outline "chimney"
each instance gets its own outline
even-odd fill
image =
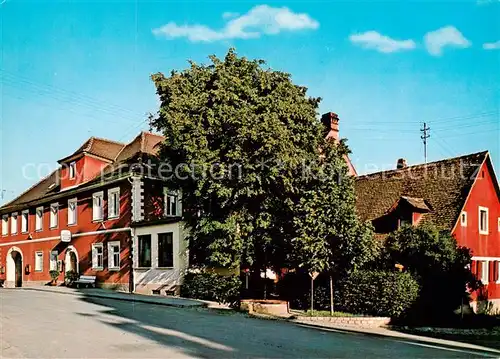
[[[332,112],[328,112],[324,114],[323,113],[321,120],[322,122],[325,127],[325,132],[327,133],[326,138],[334,138],[335,142],[339,141],[339,119],[337,114]]]
[[[402,158],[400,158],[399,160],[398,158],[397,165],[397,169],[407,168],[405,167],[407,167],[407,163],[406,159]]]

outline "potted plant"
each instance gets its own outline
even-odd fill
[[[51,285],[57,285],[57,280],[60,274],[61,273],[57,270],[51,270],[50,269],[49,274],[52,280]]]
[[[76,280],[78,280],[79,276],[77,272],[73,270],[70,270],[65,273],[65,285],[69,287],[71,287]]]

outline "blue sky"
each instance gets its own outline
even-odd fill
[[[270,67],[291,73],[294,81],[309,88],[309,95],[323,97],[319,112],[333,111],[339,113],[341,136],[348,138],[354,164],[361,173],[394,167],[398,157],[405,157],[411,165],[424,161],[419,129],[425,120],[431,128],[428,151],[429,161],[487,149],[491,151],[496,168],[500,172],[500,21],[500,0],[426,1],[343,1],[281,2],[111,1],[0,0],[1,48],[0,189],[6,190],[2,202],[11,199],[56,166],[56,161],[75,150],[91,135],[124,141],[131,140],[142,129],[147,129],[145,113],[156,111],[158,104],[149,74],[186,68],[188,59],[205,63],[209,54],[223,55],[233,45],[241,56],[266,59]]]

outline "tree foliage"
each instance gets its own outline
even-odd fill
[[[202,65],[191,62],[189,68],[181,72],[174,71],[168,76],[159,73],[152,76],[161,102],[160,110],[151,123],[153,127],[163,133],[166,139],[160,150],[160,159],[171,164],[174,174],[168,181],[172,188],[181,190],[186,222],[189,228],[190,254],[194,263],[223,267],[249,265],[255,268],[293,266],[300,266],[317,270],[330,269],[331,261],[343,266],[355,267],[355,263],[367,253],[369,229],[358,223],[354,211],[354,198],[352,180],[346,177],[347,170],[342,156],[349,152],[343,143],[338,146],[325,142],[323,126],[317,119],[317,110],[320,99],[307,96],[307,88],[293,84],[289,74],[265,68],[263,60],[251,60],[237,56],[234,50],[230,50],[223,60],[211,55],[209,65]],[[319,172],[332,177],[331,181],[316,178],[310,174]],[[337,182],[337,176],[342,176],[342,182]]]
[[[456,240],[449,231],[441,231],[433,227],[427,226],[414,227],[406,226],[388,236],[386,243],[386,263],[393,268],[396,263],[403,265],[405,271],[409,272],[418,280],[421,287],[420,297],[413,310],[415,316],[432,320],[448,316],[461,305],[469,302],[468,288],[472,289],[477,288],[477,281],[470,271],[469,266],[471,262],[471,254],[468,248],[458,246]]]

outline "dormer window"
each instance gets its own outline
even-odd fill
[[[69,177],[70,179],[74,179],[76,176],[76,162],[74,161],[69,164]]]

